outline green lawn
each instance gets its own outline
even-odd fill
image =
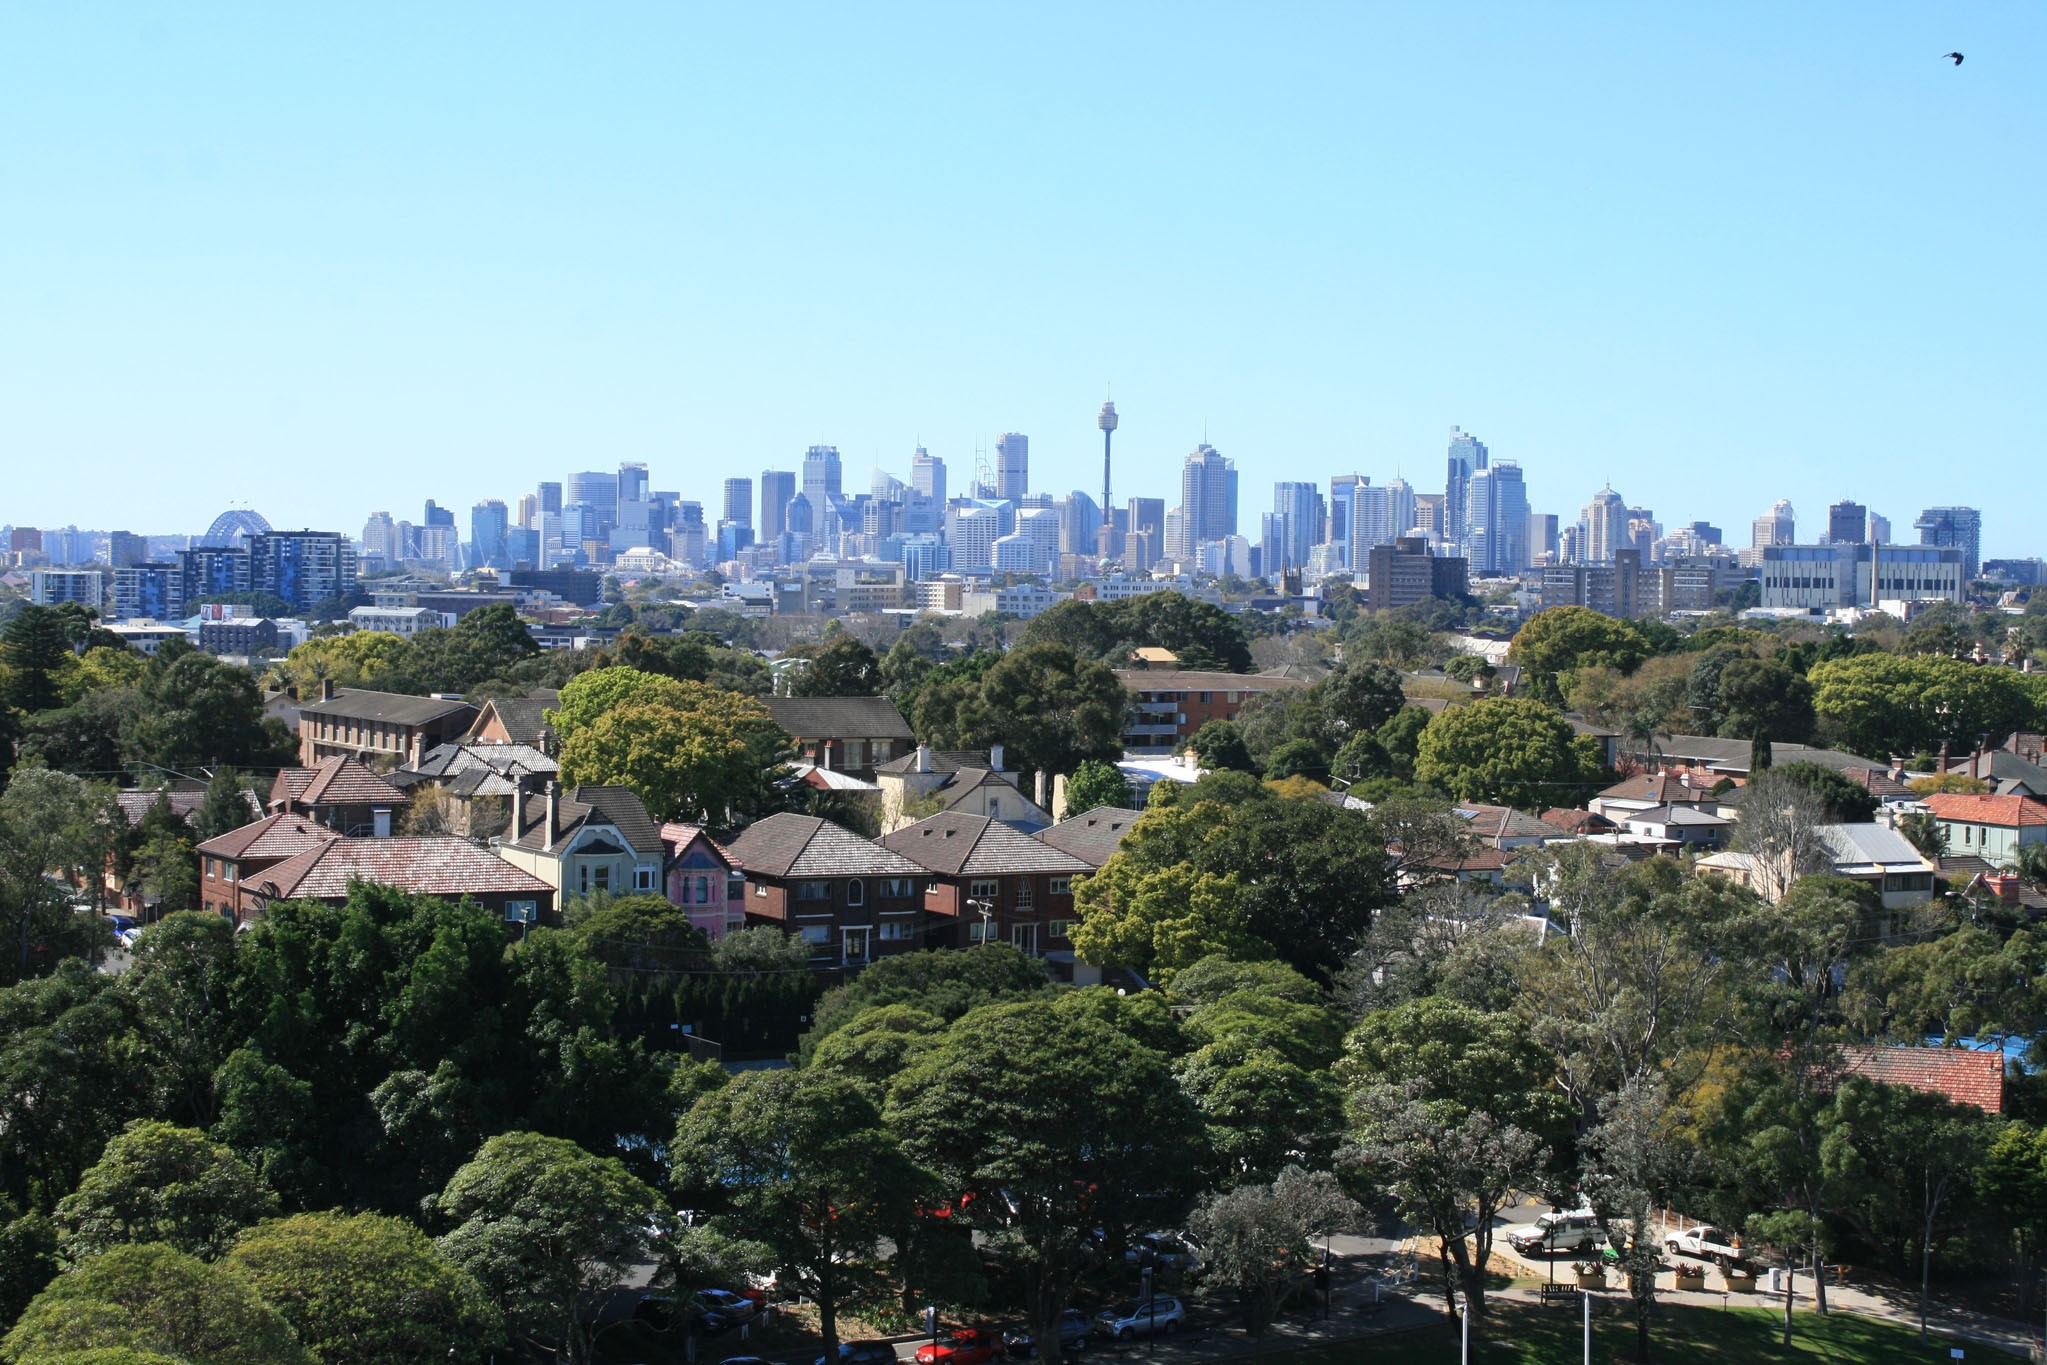
[[[1756,1308],[1718,1309],[1662,1304],[1652,1337],[1656,1360],[1671,1365],[1766,1365],[1770,1362],[1795,1362],[1799,1365],[1901,1365],[1950,1360],[1950,1347],[1962,1344],[1968,1361],[2013,1361],[2021,1358],[1988,1347],[1933,1337],[1921,1344],[1916,1329],[1838,1313],[1823,1316],[1801,1311],[1794,1316],[1793,1345],[1788,1353],[1781,1347],[1782,1312]],[[1581,1319],[1572,1310],[1497,1303],[1489,1309],[1489,1341],[1473,1351],[1474,1361],[1497,1365],[1579,1365],[1582,1359]],[[1454,1365],[1458,1357],[1457,1342],[1447,1327],[1274,1358],[1285,1365]],[[1592,1359],[1600,1364],[1635,1360],[1634,1320],[1615,1308],[1595,1313]]]

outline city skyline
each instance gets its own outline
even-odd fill
[[[1986,557],[2037,553],[2004,500],[1939,485],[1962,466],[1977,486],[2027,478],[2047,430],[2036,235],[2047,15],[2036,8],[1797,10],[1737,4],[1703,14],[1633,10],[1056,11],[1030,26],[942,11],[773,16],[625,5],[588,24],[529,9],[404,14],[408,43],[388,41],[399,11],[290,12],[231,5],[162,20],[36,10],[10,34],[9,105],[26,129],[9,185],[20,203],[0,264],[0,446],[11,458],[0,522],[197,530],[226,502],[253,504],[279,525],[355,526],[370,510],[515,497],[563,471],[643,460],[660,485],[716,508],[724,476],[792,466],[809,444],[836,444],[855,487],[873,464],[904,478],[921,444],[968,482],[976,448],[1024,432],[1036,491],[1097,490],[1100,401],[1118,401],[1117,494],[1171,497],[1186,452],[1210,442],[1256,487],[1352,470],[1432,488],[1444,428],[1459,423],[1525,472],[1531,508],[1565,517],[1605,481],[1666,517],[1742,526],[1777,497],[1817,509],[1848,494],[1905,526],[1918,507],[1981,502]],[[1038,73],[1030,101],[991,100],[981,75],[993,51]],[[1231,90],[1223,101],[1190,96],[1189,71]]]

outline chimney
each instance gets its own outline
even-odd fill
[[[1004,770],[1004,744],[996,743],[990,747],[990,766],[993,771],[1000,773]]]
[[[832,740],[826,739],[820,743],[818,750],[819,767],[828,772],[832,770]]]
[[[2020,878],[2014,873],[1985,873],[1983,879],[1986,887],[1994,892],[2000,901],[2010,904],[2018,904],[2020,900]]]
[[[557,836],[559,823],[559,798],[560,786],[558,781],[550,780],[547,785],[546,796],[545,826],[543,847],[545,851],[552,851]]]
[[[1937,767],[1937,772],[1945,774],[1949,769],[1950,757],[1950,747],[1947,741],[1943,740],[1939,753]]]
[[[1035,786],[1035,802],[1041,808],[1047,808],[1048,796],[1048,774],[1041,769],[1036,773]]]
[[[917,746],[916,753],[915,771],[920,774],[925,774],[931,772],[932,752],[929,744],[921,743]]]
[[[374,807],[373,812],[373,837],[386,840],[392,836],[392,813],[390,807]]]
[[[335,687],[332,678],[322,678],[320,685],[320,700],[324,702],[331,701],[335,698]]]
[[[514,777],[510,811],[509,839],[516,841],[520,836],[524,822],[524,786],[523,777]]]

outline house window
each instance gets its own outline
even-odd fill
[[[1070,939],[1072,929],[1076,921],[1068,919],[1054,920],[1049,923],[1048,930],[1049,937],[1060,940]]]
[[[831,936],[831,930],[829,926],[821,925],[803,926],[798,932],[806,943],[815,947],[829,945]]]
[[[513,900],[505,902],[504,917],[507,922],[530,923],[536,919],[537,902],[533,900]]]
[[[831,900],[831,883],[827,881],[805,881],[797,884],[797,900],[810,902],[827,901]]]
[[[728,880],[726,887],[726,896],[728,900],[738,900],[744,897],[745,891],[745,882],[741,879],[733,878]]]
[[[883,941],[907,941],[913,938],[915,926],[910,920],[898,920],[896,921],[884,921],[878,927],[879,938]]]
[[[598,892],[607,892],[610,888],[610,877],[611,869],[607,864],[594,867],[586,867],[586,889]]]
[[[864,905],[864,883],[858,879],[850,879],[846,885],[846,905],[851,906],[857,906]]]
[[[1000,937],[992,922],[976,919],[968,922],[967,929],[969,943],[980,944]]]
[[[969,883],[969,896],[976,899],[993,900],[999,895],[1000,885],[998,880],[992,879],[974,880]]]
[[[1048,894],[1055,896],[1065,896],[1071,894],[1073,880],[1069,877],[1056,877],[1049,880],[1048,887]]]
[[[654,889],[655,881],[655,871],[650,867],[641,866],[635,869],[635,889],[641,891],[650,891]]]
[[[883,899],[906,899],[914,896],[914,885],[912,880],[907,878],[882,879],[878,884],[877,895]]]
[[[1031,879],[1026,877],[1017,880],[1014,904],[1017,909],[1026,910],[1034,907],[1034,891]]]

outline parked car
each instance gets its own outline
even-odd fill
[[[1745,1259],[1740,1236],[1710,1225],[1701,1225],[1678,1233],[1666,1239],[1665,1248],[1670,1255],[1679,1255],[1712,1261],[1724,1269],[1740,1263]]]
[[[1606,1244],[1606,1235],[1595,1214],[1589,1208],[1544,1214],[1533,1222],[1508,1228],[1504,1238],[1514,1250],[1525,1255],[1553,1255],[1559,1252],[1593,1251]]]
[[[762,1357],[749,1355],[728,1357],[722,1360],[718,1365],[774,1365],[774,1363]]]
[[[928,1342],[918,1347],[915,1355],[916,1365],[985,1365],[1002,1357],[1005,1353],[1001,1339],[990,1329],[961,1327],[942,1329],[935,1342]]]
[[[838,1350],[837,1365],[896,1365],[897,1357],[894,1344],[883,1340],[841,1341]],[[827,1358],[819,1356],[814,1365],[828,1365]]]
[[[1185,1274],[1197,1272],[1202,1264],[1201,1247],[1183,1234],[1151,1233],[1140,1238],[1123,1254],[1126,1264],[1139,1267],[1150,1265],[1166,1271]]]
[[[115,931],[130,930],[138,927],[138,922],[133,916],[117,913],[108,913],[105,917]]]
[[[717,1288],[707,1288],[696,1291],[690,1298],[693,1309],[704,1314],[721,1316],[736,1322],[749,1321],[759,1309],[759,1301],[745,1294]]]
[[[1157,1297],[1151,1300],[1127,1300],[1096,1315],[1092,1330],[1111,1339],[1126,1339],[1132,1336],[1152,1333],[1173,1334],[1184,1324],[1185,1310],[1179,1299],[1171,1297]]]
[[[1068,1309],[1062,1313],[1058,1327],[1058,1342],[1061,1353],[1071,1353],[1085,1348],[1088,1342],[1090,1328],[1088,1318],[1078,1310]],[[1010,1356],[1027,1357],[1035,1355],[1037,1342],[1034,1325],[1027,1325],[1004,1334],[1004,1344]]]
[[[745,1314],[722,1311],[706,1302],[701,1293],[679,1302],[672,1294],[641,1294],[633,1314],[634,1319],[658,1331],[665,1332],[686,1322],[690,1331],[700,1336],[719,1337],[737,1328],[751,1315],[752,1306],[747,1304]]]

